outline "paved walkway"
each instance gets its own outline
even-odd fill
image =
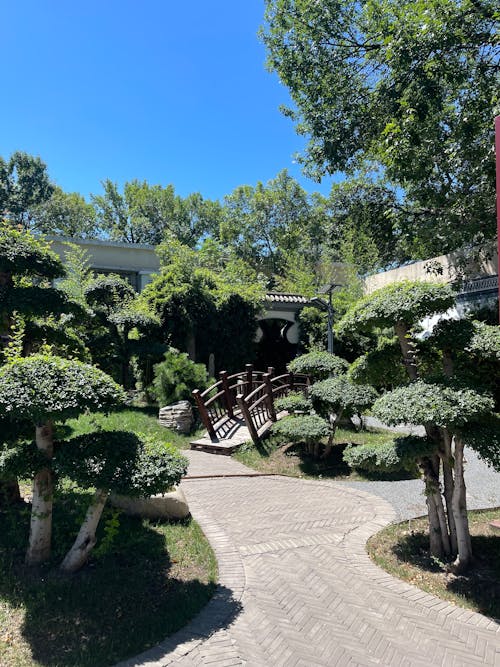
[[[395,665],[399,667],[500,665],[500,625],[484,617],[451,605],[391,577],[372,563],[365,552],[366,539],[396,517],[393,508],[385,500],[341,483],[309,481],[280,477],[248,477],[246,467],[228,458],[200,452],[189,452],[192,472],[235,475],[224,478],[185,480],[182,485],[194,514],[213,546],[219,562],[220,584],[215,597],[189,625],[156,648],[121,665],[156,667],[170,665],[223,667],[233,665],[302,667],[357,665]]]

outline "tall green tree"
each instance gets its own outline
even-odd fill
[[[230,246],[238,256],[252,265],[255,269],[263,271],[270,275],[282,272],[286,256],[302,247],[306,255],[313,258],[317,249],[308,242],[312,211],[312,207],[307,194],[295,179],[284,170],[265,184],[259,181],[256,186],[240,186],[224,199],[224,216],[220,226],[220,238],[223,244]]]
[[[54,192],[54,186],[50,181],[45,163],[39,158],[20,151],[15,151],[7,161],[0,157],[0,213],[13,225],[28,229],[33,226],[34,214],[34,209],[48,201]]]
[[[174,186],[149,185],[146,181],[133,180],[125,183],[122,193],[116,183],[106,179],[103,183],[104,193],[100,195],[93,195],[92,199],[96,209],[99,226],[103,232],[113,240],[129,243],[141,243],[157,245],[168,238],[178,239],[182,243],[193,247],[203,235],[218,224],[219,210],[218,204],[204,199],[199,193],[193,193],[184,199],[175,193]]]
[[[97,234],[97,225],[96,212],[94,206],[85,200],[83,196],[75,192],[67,193],[57,186],[53,190],[51,197],[34,207],[31,212],[32,218],[32,227],[41,233],[76,238],[94,238]]]
[[[493,116],[499,111],[498,82],[500,47],[498,40],[499,11],[495,0],[432,0],[428,2],[385,0],[349,1],[267,0],[263,38],[268,51],[268,65],[289,89],[295,106],[284,112],[297,122],[297,132],[309,136],[309,144],[301,159],[307,172],[317,176],[338,171],[353,173],[367,165],[382,168],[385,178],[403,190],[400,235],[412,257],[438,254],[464,244],[479,243],[494,236],[494,193]]]

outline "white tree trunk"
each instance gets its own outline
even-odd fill
[[[463,443],[459,437],[455,435],[454,468],[454,473],[455,479],[452,503],[454,517],[456,526],[458,551],[457,556],[453,566],[455,572],[463,571],[469,567],[472,559],[472,548],[467,514],[466,493],[466,489],[463,471],[463,451],[464,447]]]
[[[53,486],[52,470],[48,467],[40,470],[35,476],[33,483],[33,493],[29,543],[25,559],[27,564],[32,565],[46,561],[50,557],[52,526]],[[51,422],[36,426],[36,444],[38,449],[44,453],[48,460],[52,459],[53,453],[53,431]]]
[[[444,485],[444,495],[446,503],[446,508],[449,530],[451,554],[454,558],[457,554],[458,547],[457,544],[457,538],[455,521],[452,504],[454,489],[453,458],[451,444],[451,435],[447,429],[440,429],[444,450],[442,453],[443,481]]]
[[[72,573],[80,569],[86,563],[91,551],[96,543],[96,530],[109,494],[108,491],[97,489],[93,497],[91,504],[88,509],[84,520],[81,526],[77,537],[73,545],[66,555],[61,565],[61,569],[66,572]]]

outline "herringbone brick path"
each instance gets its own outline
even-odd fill
[[[231,665],[305,667],[317,665],[375,665],[404,667],[500,665],[500,626],[487,618],[451,605],[395,579],[375,566],[366,555],[365,544],[368,537],[392,520],[394,512],[386,502],[372,495],[330,482],[315,482],[279,477],[232,477],[228,478],[188,480],[182,483],[192,511],[215,548],[219,562],[221,584],[215,598],[191,624],[155,649],[123,664],[156,667],[169,665],[222,667]]]

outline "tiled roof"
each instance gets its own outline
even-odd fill
[[[274,292],[270,292],[266,294],[266,301],[270,302],[281,303],[292,303],[306,304],[310,301],[308,298],[301,295],[295,294]]]

